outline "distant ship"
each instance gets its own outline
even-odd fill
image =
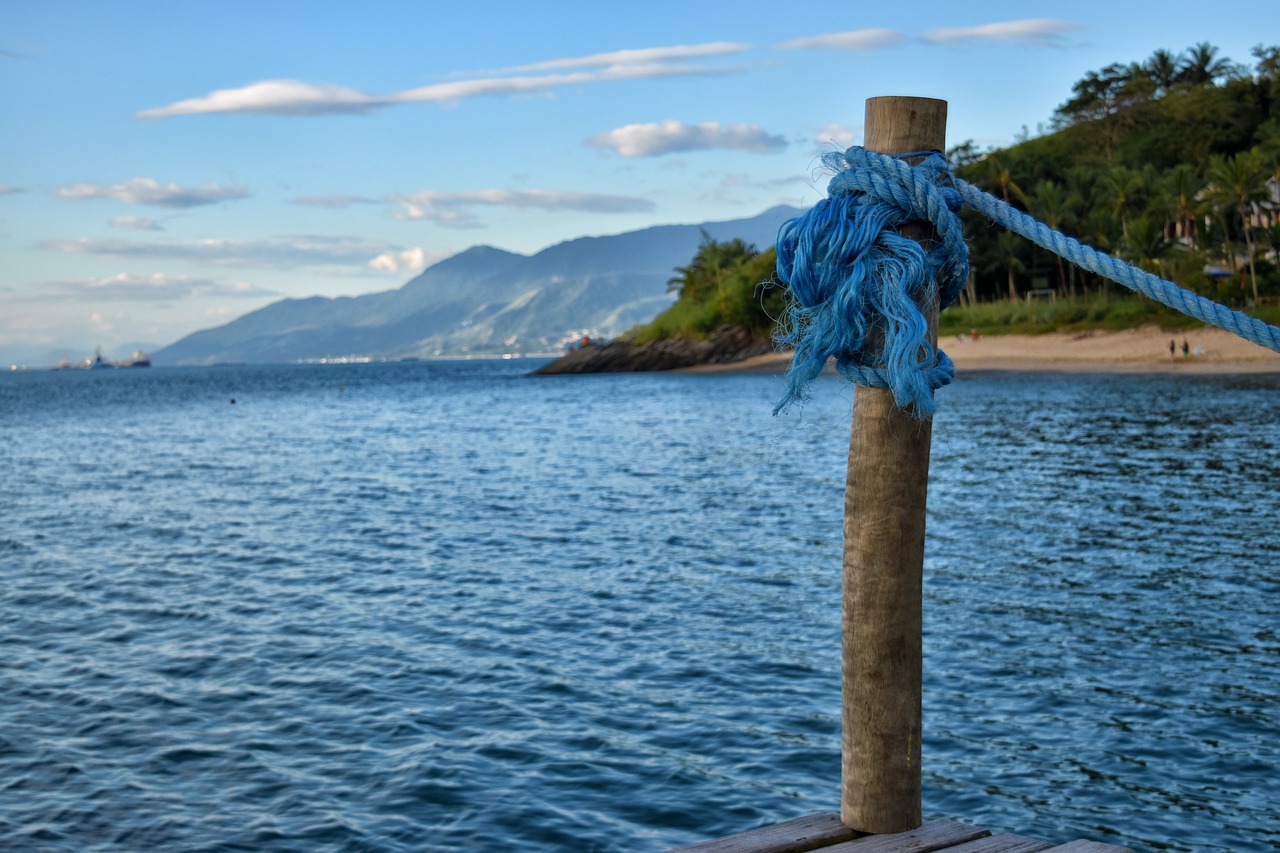
[[[66,360],[59,363],[55,369],[64,370],[79,367],[83,369],[97,370],[121,368],[131,368],[152,367],[151,358],[143,350],[137,350],[129,359],[122,361],[113,361],[103,357],[100,346],[95,349],[95,355],[91,358],[87,358],[78,364],[74,364]]]
[[[91,359],[87,359],[85,365],[89,369],[93,370],[104,369],[114,369],[115,365],[113,362],[109,361],[102,356],[101,347],[96,347],[95,356]]]

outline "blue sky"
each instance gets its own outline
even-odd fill
[[[1234,62],[1251,62],[1250,46],[1280,42],[1274,2],[1027,2],[788,4],[752,0],[640,4],[496,2],[177,2],[13,0],[0,9],[0,363],[43,363],[89,355],[96,344],[115,357],[136,345],[159,346],[286,297],[358,295],[398,287],[428,264],[478,243],[528,253],[573,237],[621,232],[651,225],[748,217],[778,203],[806,206],[820,197],[819,152],[860,142],[864,99],[897,93],[949,100],[948,140],[997,147],[1045,123],[1086,71],[1208,41]]]

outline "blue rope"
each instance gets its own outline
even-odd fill
[[[952,178],[966,204],[985,215],[994,222],[1081,267],[1122,285],[1189,316],[1232,333],[1251,342],[1276,352],[1280,352],[1280,329],[1237,311],[1228,308],[1184,289],[1175,284],[1115,259],[1053,229],[958,178]]]
[[[958,212],[964,203],[1012,231],[1071,262],[1195,318],[1280,353],[1280,329],[1227,308],[1079,243],[950,174],[945,158],[936,152],[887,156],[856,148],[823,156],[824,165],[836,172],[828,187],[828,197],[797,218],[784,222],[777,239],[778,275],[793,296],[776,342],[796,350],[787,375],[788,391],[774,413],[805,396],[808,385],[834,357],[837,371],[858,384],[890,389],[899,407],[922,419],[935,412],[934,391],[955,378],[953,361],[929,342],[929,325],[920,307],[937,300],[940,310],[955,301],[968,277],[968,253]],[[937,235],[924,246],[893,231],[908,222],[931,222]],[[921,156],[926,158],[914,168],[902,160]]]
[[[920,307],[938,300],[941,307],[952,303],[964,287],[968,273],[968,251],[957,214],[962,202],[957,190],[941,182],[948,176],[946,161],[933,153],[914,169],[900,159],[855,148],[843,153],[829,153],[822,159],[836,174],[829,186],[828,197],[782,227],[777,240],[778,274],[793,296],[777,341],[796,350],[787,375],[788,392],[774,412],[803,397],[809,383],[833,357],[838,371],[859,384],[891,389],[898,405],[923,418],[935,412],[933,390],[950,382],[956,372],[950,358],[930,345],[928,321]],[[938,235],[927,247],[894,231],[904,224],[921,221],[933,222]]]

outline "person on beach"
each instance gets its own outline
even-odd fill
[[[1185,337],[1182,343],[1182,354],[1184,358],[1187,358],[1189,354],[1189,346]]]
[[[1172,339],[1170,341],[1169,348],[1171,359],[1171,361],[1176,361],[1176,341]]]

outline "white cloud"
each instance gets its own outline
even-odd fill
[[[479,226],[478,221],[468,209],[475,206],[496,206],[519,210],[533,209],[554,211],[565,210],[600,213],[626,213],[651,211],[654,207],[651,201],[634,197],[535,189],[519,190],[484,189],[469,191],[423,191],[388,195],[386,200],[402,208],[393,215],[399,220],[431,220],[443,226],[465,228]]]
[[[163,184],[151,178],[135,178],[122,183],[110,185],[87,183],[72,184],[57,189],[57,196],[66,200],[79,201],[94,199],[111,199],[125,203],[177,208],[185,208],[213,204],[223,201],[248,197],[248,192],[240,188],[225,187],[211,181],[198,188],[184,188],[173,182]]]
[[[785,149],[787,143],[783,137],[768,134],[757,125],[738,124],[723,126],[716,122],[706,122],[694,125],[672,120],[657,123],[631,124],[595,136],[586,141],[588,145],[611,149],[625,157],[646,157],[693,150],[724,149],[758,153],[773,153]]]
[[[53,252],[113,257],[177,259],[216,267],[243,267],[273,269],[290,269],[302,267],[344,267],[364,274],[369,259],[388,252],[400,251],[400,247],[381,241],[368,241],[345,237],[300,235],[282,238],[250,241],[240,240],[208,239],[189,241],[135,241],[104,239],[54,240],[40,244],[40,248]]]
[[[896,46],[904,42],[906,38],[900,31],[880,28],[849,31],[794,39],[780,43],[775,47],[782,50],[807,49],[873,50]]]
[[[301,197],[291,200],[293,204],[331,209],[338,209],[361,204],[376,203],[376,200],[367,197],[351,195],[333,195],[329,196],[315,196]]]
[[[165,118],[179,115],[203,113],[262,113],[292,115],[310,115],[367,112],[387,104],[388,100],[376,98],[354,88],[330,85],[315,85],[296,80],[283,79],[259,81],[240,88],[215,90],[206,96],[182,100],[164,107],[139,111],[134,117],[141,119]]]
[[[708,44],[618,51],[583,57],[550,60],[505,70],[505,76],[480,76],[413,88],[379,96],[346,86],[313,84],[293,79],[262,80],[238,88],[218,89],[209,94],[134,113],[137,119],[157,119],[201,113],[243,113],[294,116],[365,113],[396,104],[420,102],[451,103],[474,97],[513,95],[543,92],[574,85],[634,79],[731,73],[737,68],[703,64],[674,64],[672,60],[696,60],[747,50],[749,45],[716,41]],[[539,73],[570,68],[568,73]],[[570,69],[591,68],[590,72]]]
[[[451,251],[443,250],[426,251],[418,246],[404,251],[383,253],[369,261],[367,265],[371,270],[393,274],[398,274],[409,271],[416,272],[453,254]]]
[[[839,124],[830,124],[814,132],[814,141],[824,150],[829,150],[833,145],[842,150],[854,145],[863,135],[863,127],[859,125],[855,127]]]
[[[668,65],[660,63],[647,64],[627,64],[610,66],[598,71],[530,76],[518,76],[465,80],[426,86],[408,90],[389,96],[388,103],[426,102],[453,103],[470,97],[536,93],[572,85],[600,82],[675,76],[721,74],[735,69],[713,66]]]
[[[705,44],[622,50],[579,57],[550,60],[498,70],[494,74],[520,73],[582,67],[604,67],[622,65],[649,65],[677,60],[687,60],[735,54],[750,49],[751,45],[733,42],[713,42]]]
[[[208,279],[179,275],[154,274],[149,276],[134,275],[122,272],[111,276],[78,280],[50,281],[42,285],[40,298],[55,299],[85,299],[117,301],[161,301],[205,297],[223,297],[260,298],[280,295],[275,291],[261,288],[246,282],[224,284]]]
[[[926,40],[937,43],[964,41],[1000,41],[1039,45],[1056,45],[1062,42],[1061,36],[1069,32],[1080,30],[1082,26],[1074,22],[1055,19],[1024,19],[992,23],[971,27],[933,29],[925,34]]]
[[[113,227],[129,230],[158,231],[164,230],[156,220],[144,217],[132,216],[118,216],[109,220],[108,224]]]

